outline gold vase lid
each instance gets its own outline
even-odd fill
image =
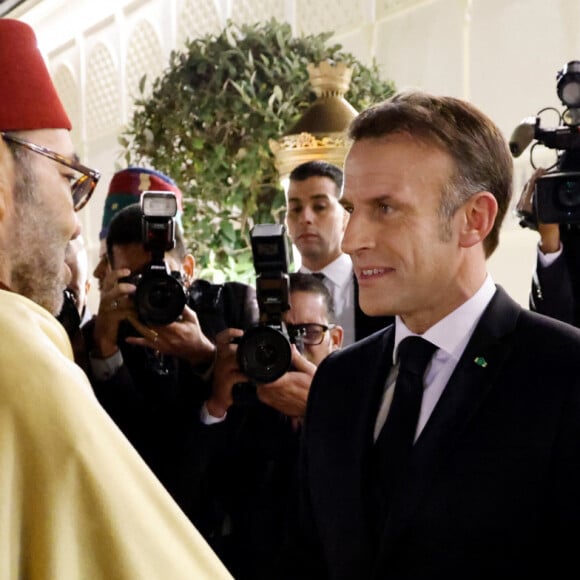
[[[327,60],[314,65],[310,63],[307,67],[312,88],[317,97],[294,126],[290,129],[278,140],[269,140],[269,146],[275,157],[275,164],[283,182],[295,167],[305,162],[315,160],[323,160],[336,165],[342,168],[349,144],[346,135],[349,124],[358,113],[344,97],[350,85],[353,70],[344,63],[334,63]]]

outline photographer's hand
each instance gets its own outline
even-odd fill
[[[219,333],[216,337],[216,354],[213,372],[212,391],[212,395],[206,402],[207,409],[210,415],[217,418],[223,417],[233,403],[232,391],[235,384],[247,382],[248,379],[239,369],[236,356],[238,345],[233,343],[231,339],[243,336],[243,331],[238,329],[230,328]]]
[[[99,357],[106,358],[118,351],[118,334],[119,324],[124,320],[136,315],[131,296],[137,288],[132,284],[118,282],[119,279],[130,274],[130,269],[110,270],[105,277],[101,291],[99,308],[95,319],[94,336],[95,344]]]
[[[557,252],[560,248],[560,233],[558,224],[547,224],[539,222],[534,225],[540,235],[540,239],[539,246],[542,253],[547,254]],[[537,168],[534,172],[526,184],[516,206],[516,212],[522,216],[526,215],[533,216],[532,198],[536,182],[538,178],[546,174],[547,170],[543,168]]]
[[[292,345],[292,359],[293,369],[286,373],[275,382],[259,385],[257,389],[257,394],[260,401],[272,407],[290,417],[304,417],[308,395],[313,376],[316,370],[316,366],[299,353],[295,345]]]
[[[186,305],[179,320],[164,326],[153,326],[155,336],[131,337],[126,338],[127,343],[152,348],[163,354],[174,356],[187,360],[193,366],[206,365],[211,363],[215,355],[216,348],[203,332],[200,326],[197,314]]]

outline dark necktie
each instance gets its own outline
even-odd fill
[[[326,278],[325,274],[321,272],[313,272],[312,275],[313,276],[324,282],[324,281]]]
[[[374,447],[376,465],[379,526],[388,512],[389,503],[408,460],[413,446],[423,393],[423,377],[426,367],[437,347],[431,343],[417,336],[412,336],[404,339],[399,346],[399,370],[394,389],[393,399],[387,418]]]

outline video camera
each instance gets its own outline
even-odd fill
[[[174,193],[162,191],[144,191],[141,197],[142,221],[142,239],[145,249],[151,251],[152,259],[143,273],[130,276],[120,280],[137,286],[134,299],[139,318],[144,324],[165,325],[172,323],[182,314],[187,298],[186,290],[179,276],[171,272],[164,258],[166,252],[175,247],[175,222],[174,218],[177,213],[177,200]]]
[[[259,324],[248,329],[238,341],[237,358],[241,370],[250,380],[259,383],[267,383],[275,381],[289,370],[291,362],[291,342],[281,315],[290,308],[289,299],[289,277],[288,273],[289,249],[284,226],[277,224],[257,224],[250,232],[253,260],[256,273],[256,291],[260,317]]]
[[[530,152],[531,165],[535,168],[532,156],[535,147],[539,144],[557,151],[557,161],[551,166],[546,174],[537,178],[532,196],[532,211],[518,210],[521,226],[537,229],[537,223],[580,224],[580,61],[569,61],[557,74],[557,94],[566,109],[562,113],[552,108],[542,109],[537,116],[524,119],[513,132],[509,143],[511,154],[518,158],[532,141],[536,140]],[[548,110],[557,112],[560,124],[554,128],[542,129],[539,115]]]

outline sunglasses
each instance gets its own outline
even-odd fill
[[[59,163],[77,172],[82,174],[78,179],[71,184],[71,190],[73,201],[74,210],[78,211],[86,205],[91,197],[100,178],[100,172],[89,168],[69,158],[63,156],[46,148],[8,134],[4,132],[0,132],[0,134],[5,141],[21,146],[31,151],[41,155]]]
[[[286,327],[290,339],[294,342],[298,339],[300,339],[304,345],[317,345],[321,344],[327,331],[334,328],[335,324],[325,325],[314,323],[306,323],[304,324],[299,324],[295,325],[291,324],[287,324]]]

